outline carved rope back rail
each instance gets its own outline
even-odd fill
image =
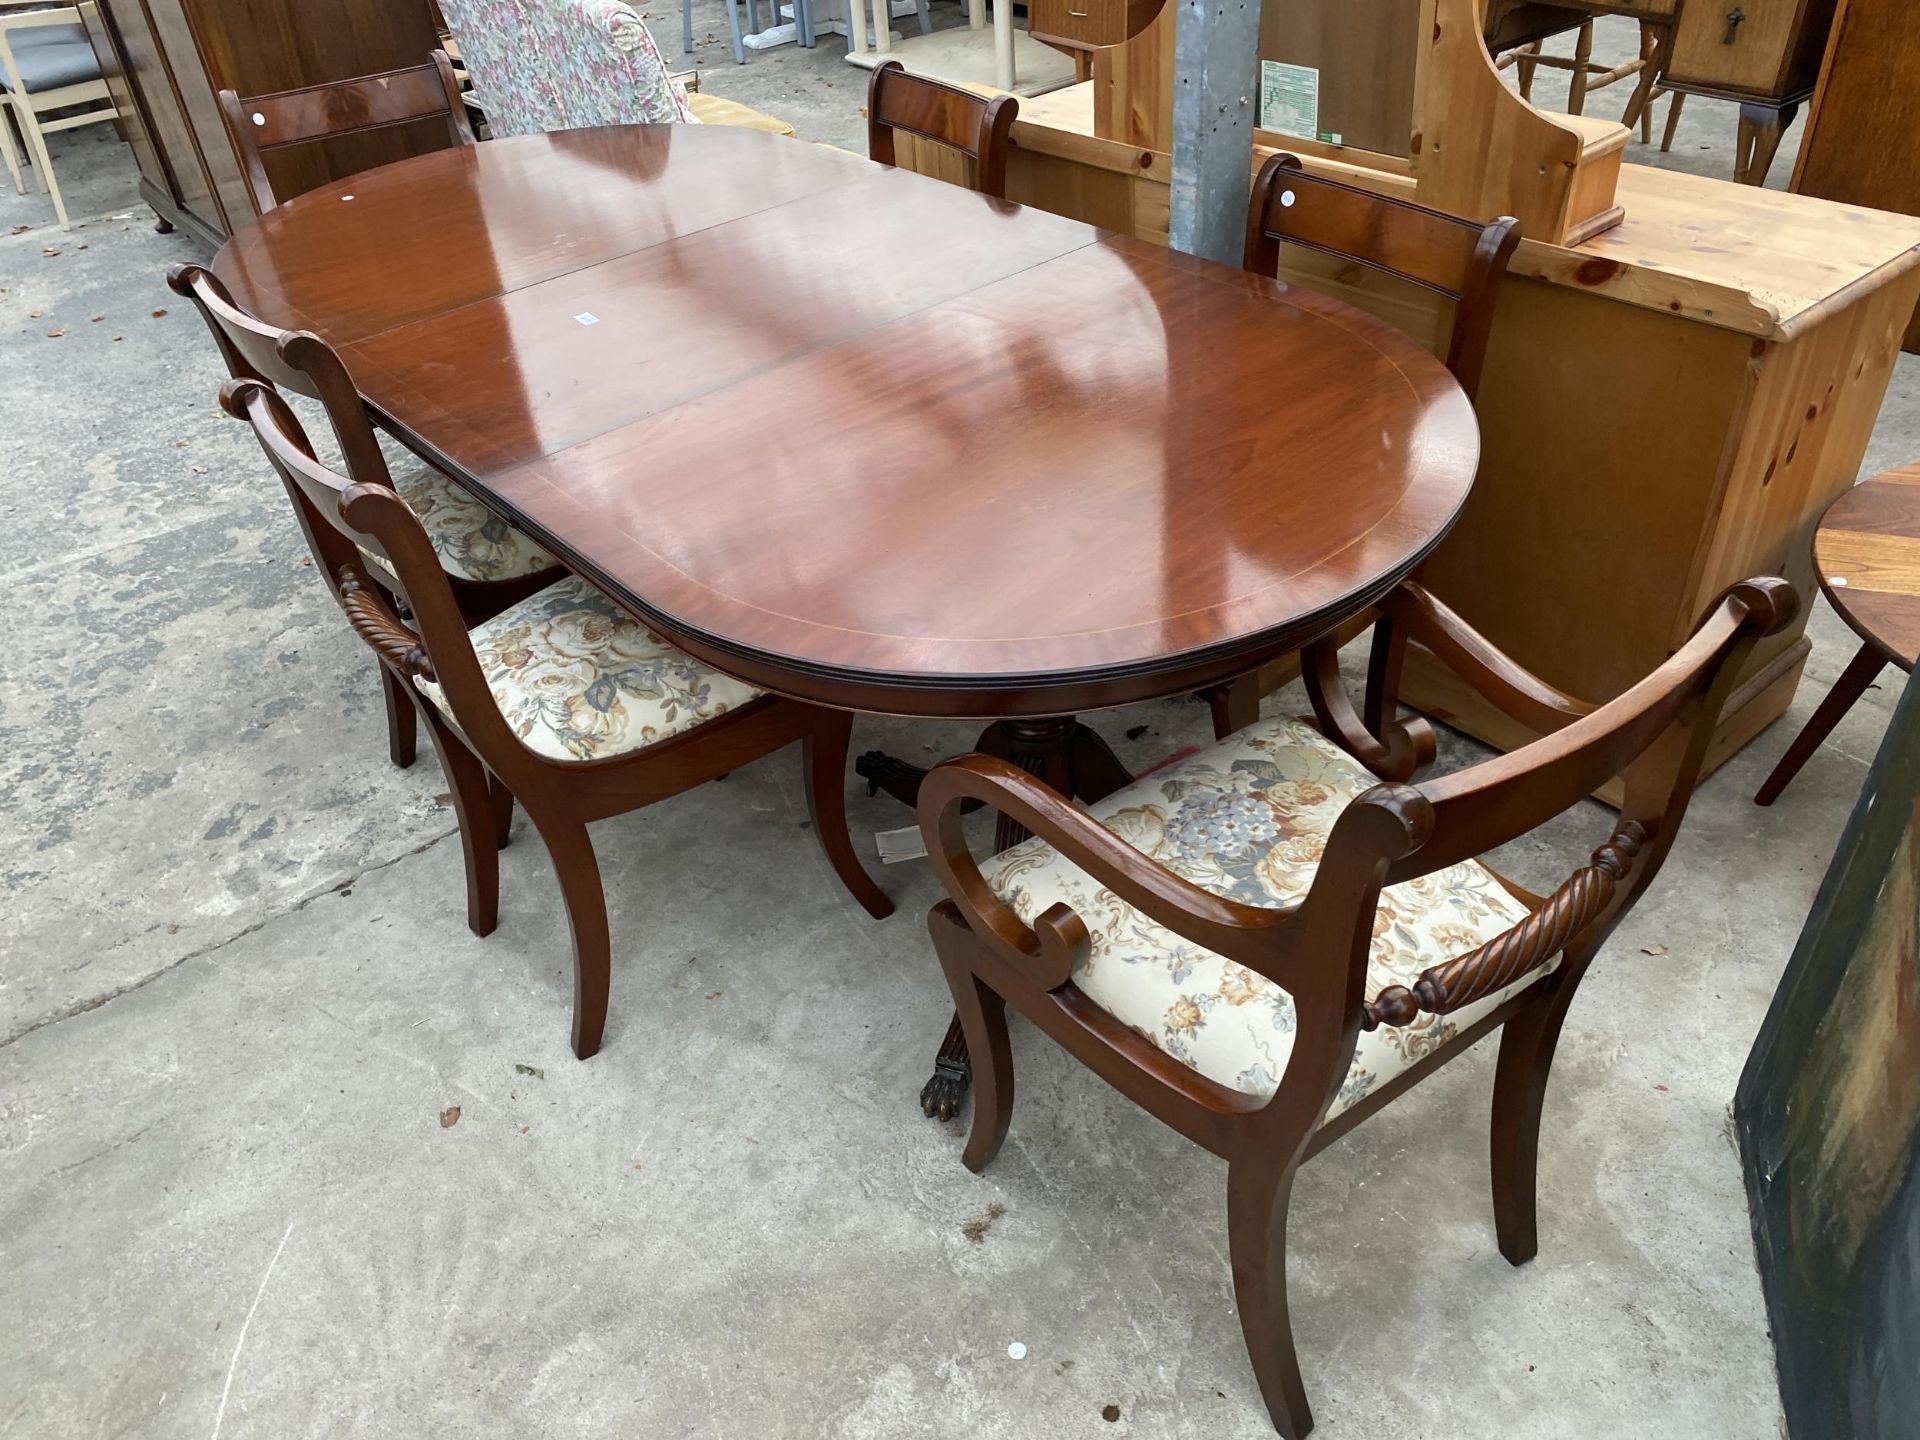
[[[1363,1005],[1362,1029],[1371,1031],[1383,1024],[1397,1026],[1409,1023],[1419,1012],[1446,1013],[1471,1004],[1505,987],[1563,949],[1607,907],[1647,836],[1639,823],[1628,821],[1594,852],[1590,864],[1574,872],[1526,919],[1472,951],[1424,970],[1412,987],[1389,986]]]
[[[352,627],[384,661],[403,673],[432,681],[436,678],[430,661],[416,634],[393,619],[377,597],[351,565],[342,565],[336,573],[340,603]]]

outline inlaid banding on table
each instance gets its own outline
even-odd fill
[[[1046,714],[1200,689],[1346,619],[1430,554],[1461,510],[1478,462],[1478,430],[1462,392],[1438,361],[1391,328],[1335,301],[841,155],[821,166],[720,130],[683,144],[600,133],[552,176],[559,207],[602,208],[618,222],[591,263],[556,267],[550,232],[504,215],[538,198],[548,139],[491,141],[506,153],[478,168],[427,156],[404,164],[420,196],[454,197],[431,241],[438,250],[480,249],[511,292],[401,311],[397,323],[347,336],[346,360],[372,409],[545,547],[711,663],[767,688],[833,705],[927,714]],[[360,323],[344,296],[366,280],[366,254],[315,254],[297,211],[266,216],[248,243],[264,258],[290,248],[307,324],[324,334]],[[690,235],[672,222],[649,234],[632,217],[651,204],[678,218],[697,192],[755,199]],[[359,178],[362,217],[421,202]],[[590,152],[605,195],[582,192],[578,169]],[[779,184],[799,187],[779,204],[760,203]]]

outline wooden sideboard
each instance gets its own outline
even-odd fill
[[[1910,215],[1920,215],[1920,112],[1920,9],[1910,0],[1841,0],[1791,187],[1795,192]],[[1920,313],[1906,331],[1905,349],[1920,352]]]
[[[1617,228],[1572,245],[1524,240],[1503,287],[1478,405],[1484,445],[1479,480],[1457,527],[1426,567],[1427,583],[1507,652],[1560,688],[1597,703],[1614,697],[1666,659],[1725,585],[1754,574],[1785,574],[1812,605],[1811,529],[1828,502],[1854,483],[1920,286],[1920,220],[1629,164],[1621,167],[1617,196],[1626,218]],[[1099,134],[1097,81],[1022,101],[1008,173],[1008,198],[1166,244],[1171,155]],[[1717,766],[1788,708],[1809,650],[1803,620],[1758,648],[1716,731],[1707,762]],[[1410,704],[1504,749],[1535,738],[1422,654],[1410,656],[1402,695]],[[1445,316],[1432,296],[1380,284],[1350,266],[1301,255],[1286,277],[1353,302],[1428,340]],[[1305,149],[1307,168],[1411,197],[1414,180]],[[906,151],[901,163],[941,174],[932,148]]]
[[[253,218],[247,190],[217,107],[217,91],[229,87],[246,96],[421,64],[439,41],[431,0],[87,0],[82,14],[141,173],[141,192],[166,226],[179,225],[212,246]],[[447,145],[445,125],[426,121],[273,154],[266,162],[276,194],[290,196],[335,178]]]

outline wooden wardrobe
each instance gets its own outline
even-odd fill
[[[221,87],[249,96],[421,64],[440,41],[430,0],[86,0],[83,16],[140,170],[142,194],[165,226],[178,225],[213,246],[254,218],[246,189],[216,104]],[[267,163],[276,194],[290,196],[335,178],[446,145],[445,124],[419,123],[274,154]]]
[[[1841,0],[1791,187],[1797,192],[1876,209],[1920,216],[1920,7],[1912,0]],[[1906,332],[1904,349],[1920,352],[1920,316],[1918,312]]]

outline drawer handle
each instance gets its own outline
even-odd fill
[[[1747,17],[1743,9],[1735,8],[1727,14],[1727,29],[1723,41],[1724,45],[1734,45],[1739,26],[1744,22]]]

